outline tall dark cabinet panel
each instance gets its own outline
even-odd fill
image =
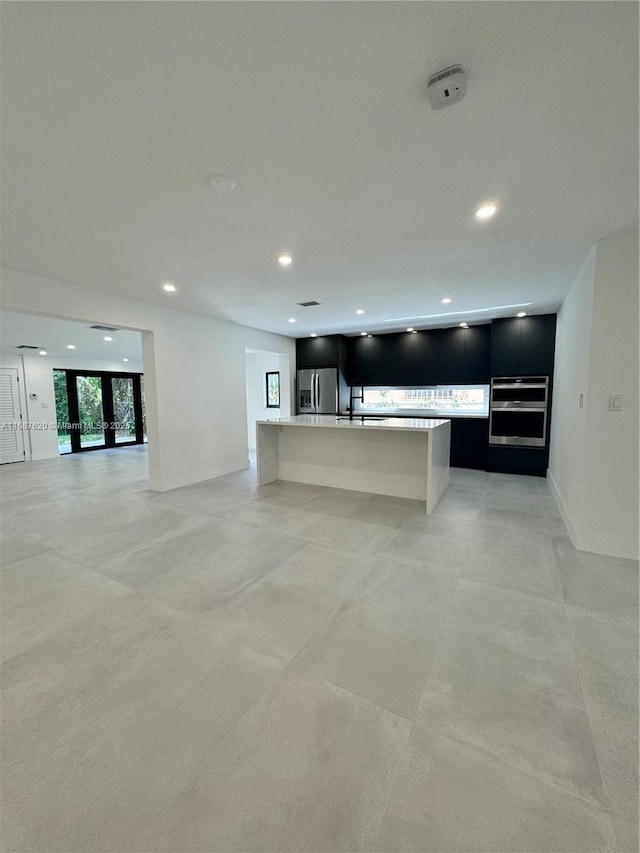
[[[461,328],[444,329],[439,332],[439,353],[437,377],[437,385],[462,384],[464,372],[466,330]]]
[[[340,336],[333,335],[314,338],[302,338],[296,340],[296,366],[298,370],[305,369],[338,366],[340,359]]]
[[[488,384],[490,375],[491,326],[487,324],[466,328],[453,328],[440,331],[439,360],[437,384],[446,385]]]
[[[555,341],[556,315],[538,315],[530,317],[501,319],[492,321],[491,359],[491,376],[512,375],[531,375],[538,374],[551,376],[553,372]]]
[[[520,363],[520,372],[524,375],[539,374],[551,376],[553,374],[555,345],[556,323],[556,315],[541,315],[521,318]]]
[[[437,384],[438,358],[438,353],[440,333],[435,331],[422,331],[415,334],[409,333],[391,334],[385,335],[387,349],[386,354],[388,361],[387,384],[400,387],[407,387],[425,385],[433,385]]]
[[[489,384],[490,378],[491,334],[491,325],[472,326],[465,330],[465,339],[464,364],[462,384]]]
[[[347,380],[350,385],[356,382],[366,385],[382,386],[391,384],[389,380],[389,362],[388,353],[390,348],[387,341],[388,335],[351,338],[348,341],[349,354],[347,372]]]

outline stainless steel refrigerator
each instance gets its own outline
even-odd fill
[[[334,414],[338,413],[338,368],[320,368],[318,369],[297,370],[297,395],[298,413]]]

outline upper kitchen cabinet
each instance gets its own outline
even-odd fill
[[[512,375],[552,375],[553,371],[555,343],[556,314],[549,314],[518,318],[494,320],[492,324],[491,351],[491,376]]]
[[[340,362],[340,335],[335,335],[312,338],[302,338],[296,340],[296,369],[305,369],[338,366]]]
[[[386,335],[387,345],[388,373],[387,384],[399,387],[406,387],[427,385],[435,385],[437,381],[439,332],[431,331],[421,331],[414,334],[406,332]]]
[[[441,385],[464,385],[489,384],[490,374],[491,326],[487,324],[464,329],[459,327],[440,331],[437,383]]]
[[[489,384],[490,378],[491,332],[491,325],[472,326],[465,330],[465,343],[463,384]]]
[[[388,353],[390,348],[387,341],[389,334],[371,337],[361,336],[349,339],[348,346],[349,352],[347,374],[347,380],[349,384],[359,383],[370,386],[383,386],[391,384],[389,380],[389,374]]]
[[[463,383],[465,347],[466,330],[461,328],[453,328],[440,331],[439,335],[437,385],[454,385]]]
[[[551,376],[553,374],[554,362],[556,327],[556,314],[550,314],[521,318],[520,371],[523,375],[538,373]]]

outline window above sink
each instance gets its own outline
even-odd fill
[[[489,385],[464,386],[460,385],[401,388],[395,387],[364,387],[364,402],[357,401],[353,413],[368,413],[396,415],[421,415],[431,416],[464,415],[480,417],[488,416],[489,404]]]

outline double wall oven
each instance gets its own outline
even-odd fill
[[[536,448],[544,448],[547,440],[549,393],[549,376],[505,376],[491,379],[489,444]]]

